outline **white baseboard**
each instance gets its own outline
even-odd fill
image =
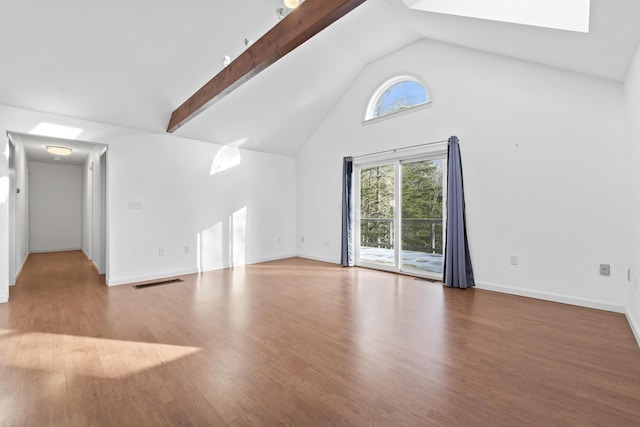
[[[9,299],[9,295],[7,294],[0,294],[0,303],[8,303]]]
[[[328,263],[341,265],[341,262],[338,260],[321,257],[312,256],[308,255],[298,254],[297,257],[316,261]]]
[[[116,286],[162,279],[172,278],[174,277],[201,273],[209,271],[215,271],[228,268],[233,268],[235,266],[228,265],[223,265],[216,268],[199,271],[197,268],[163,273],[158,274],[116,279],[109,278],[107,282],[107,286]],[[294,255],[284,255],[280,256],[264,258],[253,260],[244,264],[235,265],[236,268],[245,265],[249,265],[289,258],[296,256]]]
[[[91,260],[91,263],[95,271],[99,274],[100,274],[100,270],[98,265],[96,264],[94,260]]]
[[[10,283],[9,286],[15,286],[23,270],[25,264],[29,256],[29,253],[27,253],[21,263],[17,270],[17,274],[16,272],[14,283]]]
[[[632,331],[634,335],[639,347],[640,347],[640,325],[637,320],[627,306],[625,311],[625,315]]]
[[[74,247],[76,248],[62,248],[46,249],[30,250],[30,253],[44,253],[61,252],[76,251],[83,250],[79,247]]]
[[[298,255],[292,254],[288,254],[286,255],[276,256],[257,259],[247,263],[246,265],[256,264],[273,261],[296,257]]]
[[[107,286],[113,286],[126,285],[136,283],[169,278],[185,275],[198,273],[198,269],[191,269],[189,270],[184,270],[150,275],[138,276],[131,277],[118,279],[112,279],[110,278],[107,282]]]
[[[29,256],[29,253],[27,253],[24,257],[17,271],[16,278],[18,278],[22,272],[26,262]]]
[[[599,301],[563,295],[559,294],[549,293],[531,290],[487,283],[476,282],[476,288],[481,289],[499,292],[549,301],[584,307],[620,313],[625,313],[625,307],[621,305],[612,304]]]

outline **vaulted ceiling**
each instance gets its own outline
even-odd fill
[[[244,38],[257,39],[279,21],[274,10],[282,5],[281,0],[235,0],[226,2],[209,0],[115,0],[108,2],[92,0],[3,0],[0,4],[0,14],[5,18],[0,29],[0,104],[13,106],[161,133],[165,132],[171,112],[222,68],[224,56],[236,57],[244,48]],[[370,0],[194,119],[175,133],[180,136],[221,144],[232,144],[255,150],[290,155],[297,153],[359,73],[367,64],[417,40],[427,38],[623,82],[640,37],[640,3],[636,0],[592,0],[590,32],[586,34],[410,10],[399,0]]]

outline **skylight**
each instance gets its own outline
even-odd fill
[[[588,33],[589,29],[589,22],[590,0],[451,0],[402,0],[408,8],[415,10],[462,16],[490,20],[572,31]]]
[[[35,135],[46,136],[58,138],[70,139],[74,139],[78,137],[83,131],[83,129],[67,126],[51,123],[45,122],[41,122],[28,133]]]

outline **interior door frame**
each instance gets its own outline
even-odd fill
[[[354,231],[354,264],[357,266],[427,278],[442,280],[442,273],[431,272],[417,269],[403,268],[400,263],[400,257],[402,249],[402,241],[399,237],[402,232],[401,216],[402,208],[402,164],[433,160],[443,160],[443,245],[443,257],[445,252],[446,232],[446,225],[447,163],[447,155],[446,148],[432,149],[426,152],[409,155],[401,155],[397,153],[369,161],[359,161],[354,158],[354,188],[355,204],[354,220],[355,224]],[[363,168],[394,165],[394,211],[393,215],[394,227],[394,264],[391,266],[363,261],[360,257],[360,221],[361,217],[360,204],[360,173]]]
[[[17,201],[16,194],[17,190],[16,165],[16,146],[9,133],[8,135],[7,133],[9,154],[8,163],[9,193],[7,202],[9,209],[8,213],[9,239],[9,285],[13,287],[16,283],[17,269],[17,261],[18,255],[16,249],[17,246],[16,241],[16,205]]]

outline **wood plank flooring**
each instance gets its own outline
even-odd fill
[[[184,282],[138,290],[129,286],[105,287],[81,252],[31,254],[18,284],[10,290],[10,303],[0,305],[0,426],[151,426],[174,425],[219,426],[285,425],[308,426],[640,426],[640,350],[623,315],[472,289],[457,290],[403,276],[356,268],[351,269],[297,258],[182,277]]]

